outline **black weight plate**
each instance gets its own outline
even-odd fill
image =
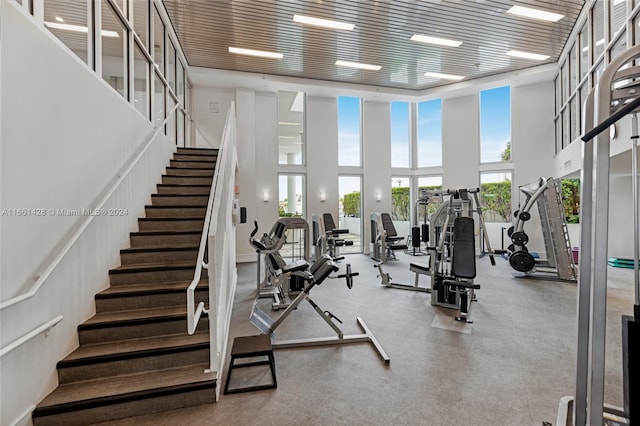
[[[510,244],[507,248],[508,251],[510,252],[514,252],[515,250],[515,246],[514,244]]]
[[[520,272],[527,272],[531,270],[535,265],[535,260],[531,254],[527,252],[523,251],[519,251],[512,253],[509,257],[509,262],[513,269]]]
[[[508,228],[507,233],[510,238],[514,231],[514,226],[512,226]]]
[[[523,221],[528,221],[531,217],[531,216],[529,212],[523,212],[519,214],[519,218]]]
[[[511,235],[511,239],[514,244],[518,246],[522,246],[524,245],[529,241],[528,236],[524,231],[518,231],[520,232],[516,232]]]
[[[514,217],[517,218],[518,218],[519,210],[515,210],[514,213]]]

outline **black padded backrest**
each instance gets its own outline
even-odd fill
[[[278,252],[274,252],[276,253],[272,253],[268,254],[268,258],[274,270],[279,270],[283,268],[286,264],[286,262]]]
[[[371,243],[376,243],[376,242],[378,238],[378,230],[377,221],[371,218],[370,222],[370,226],[371,230],[370,235]]]
[[[329,260],[316,269],[315,273],[313,273],[313,282],[316,284],[320,284],[328,277],[333,273],[339,270],[339,268],[334,261]]]
[[[337,228],[336,227],[336,226],[331,213],[323,213],[323,218],[325,230],[325,232],[329,232]]]
[[[281,238],[283,234],[286,229],[286,225],[285,224],[281,222],[277,222],[276,230],[275,233],[275,237],[277,238]]]
[[[454,220],[452,267],[451,272],[453,276],[461,278],[475,278],[476,274],[475,244],[474,227],[474,219],[467,217],[459,217]]]
[[[320,258],[313,263],[310,268],[310,273],[315,276],[316,271],[324,264],[332,260],[332,259],[329,255],[325,254],[321,256],[320,257]]]
[[[312,224],[312,244],[315,245],[320,245],[321,240],[320,239],[319,224],[317,221],[313,221]]]
[[[397,232],[394,225],[392,220],[390,214],[386,213],[381,213],[381,219],[384,231],[386,232],[388,238],[389,237],[393,237],[397,236]]]

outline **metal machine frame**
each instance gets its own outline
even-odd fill
[[[308,284],[277,318],[273,319],[257,306],[258,297],[253,304],[250,322],[261,331],[271,337],[273,349],[351,344],[356,343],[370,343],[376,351],[384,364],[389,364],[391,360],[361,317],[356,318],[358,326],[364,331],[360,334],[345,335],[334,321],[343,322],[329,311],[323,311],[309,296],[310,291],[317,285],[321,284],[332,273],[338,271],[338,267],[329,255],[324,255],[310,266],[309,272],[296,271],[292,273],[304,275]],[[332,328],[336,335],[331,337],[309,338],[276,341],[275,331],[283,322],[297,307],[305,299],[320,317]],[[351,278],[359,273],[352,273],[350,265],[346,266],[346,273],[335,278],[346,278],[348,287],[351,288],[353,282]]]
[[[541,177],[538,181],[520,187],[520,191],[526,196],[525,202],[514,215],[515,219],[513,227],[509,228],[508,233],[513,243],[509,248],[509,262],[513,269],[524,274],[524,276],[531,276],[538,272],[556,275],[561,280],[576,282],[577,278],[577,271],[574,263],[563,205],[561,183],[560,179]],[[529,252],[526,245],[530,239],[524,231],[524,227],[531,217],[530,210],[537,204],[547,260],[536,259]]]
[[[428,204],[430,198],[442,203],[429,219],[429,241],[436,246],[427,247],[429,257],[428,264],[410,262],[410,270],[416,274],[413,285],[392,282],[392,277],[382,269],[383,262],[378,262],[374,266],[378,268],[382,286],[386,287],[421,292],[431,293],[431,305],[453,309],[457,309],[461,312],[455,319],[470,323],[471,302],[475,300],[475,290],[480,289],[479,285],[473,283],[473,279],[457,277],[449,273],[448,265],[452,258],[453,226],[457,217],[465,217],[472,218],[475,212],[478,216],[478,220],[482,235],[487,247],[491,263],[495,266],[495,260],[488,237],[480,203],[478,198],[479,188],[440,191],[425,191],[421,196],[421,204]],[[423,287],[418,284],[420,275],[430,275],[431,287]]]
[[[285,217],[277,220],[268,234],[264,234],[260,240],[265,247],[257,251],[257,298],[273,298],[272,309],[277,310],[286,308],[291,302],[291,297],[301,291],[303,286],[299,285],[292,289],[292,277],[298,284],[300,279],[286,274],[282,274],[278,271],[282,265],[275,266],[268,256],[280,256],[279,252],[287,243],[288,236],[292,231],[299,230],[299,241],[291,241],[291,262],[302,261],[307,262],[309,258],[309,231],[307,222],[303,218]],[[262,264],[264,256],[264,278],[262,278]],[[296,256],[295,244],[301,245]],[[257,222],[256,227],[250,238],[252,239],[257,231]]]
[[[633,327],[637,339],[640,322],[640,275],[638,263],[640,248],[638,228],[637,142],[638,132],[636,115],[640,108],[640,70],[636,64],[640,56],[640,45],[636,45],[614,58],[603,72],[595,89],[590,92],[585,103],[584,112],[585,133],[581,139],[585,142],[582,146],[581,195],[581,258],[586,260],[579,263],[578,296],[578,322],[575,399],[563,398],[560,404],[557,424],[567,424],[601,426],[606,419],[625,420],[634,425],[638,420],[638,394],[634,393],[635,403],[630,403],[629,389],[634,386],[637,393],[638,383],[631,383],[629,377],[623,374],[625,390],[625,407],[621,409],[604,405],[606,316],[609,203],[610,150],[609,127],[628,114],[632,114],[632,156],[634,235],[634,270],[635,292],[634,317],[623,317],[623,332],[626,319]],[[635,365],[627,365],[638,376],[637,352]],[[569,419],[573,410],[574,420]],[[619,419],[621,414],[628,419]]]

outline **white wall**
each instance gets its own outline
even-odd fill
[[[79,218],[52,215],[48,208],[79,209],[91,207],[151,130],[151,125],[105,82],[72,54],[55,38],[39,27],[12,2],[1,2],[2,47],[0,64],[1,110],[1,186],[0,209],[44,208],[47,215],[22,217],[3,215],[0,219],[2,230],[1,285],[3,301],[27,291],[46,261]],[[65,319],[45,337],[43,333],[2,358],[1,383],[2,402],[0,424],[11,424],[31,405],[37,403],[58,384],[55,364],[77,346],[77,326],[94,313],[93,296],[108,285],[108,269],[118,266],[119,249],[128,246],[128,232],[136,229],[136,218],[141,215],[175,147],[163,137],[157,140],[130,175],[113,195],[106,207],[126,209],[128,215],[116,217],[97,217],[33,298],[3,310],[1,314],[1,343],[2,347],[59,314]]]
[[[338,163],[337,98],[308,96],[306,100],[307,168],[307,220],[311,220],[313,214],[331,213],[336,221],[338,220],[339,201],[338,182]],[[326,201],[322,202],[319,195],[322,190],[326,192]]]
[[[442,103],[442,133],[443,181],[443,189],[470,188],[479,186],[479,98],[478,93],[467,96],[448,99],[444,99]]]
[[[549,107],[554,101],[554,88],[552,82],[544,82],[536,84],[512,87],[512,157],[514,166],[513,177],[513,197],[514,201],[513,210],[518,209],[519,202],[524,202],[524,195],[519,192],[519,187],[536,181],[541,177],[554,177],[554,162],[549,160],[553,158],[555,143],[553,121],[553,109]],[[532,216],[531,220],[525,225],[525,231],[529,237],[528,250],[540,253],[542,257],[546,258],[544,242],[537,208],[533,208],[530,212]]]
[[[379,213],[390,213],[392,208],[391,189],[391,153],[390,136],[391,132],[390,115],[390,103],[365,101],[363,111],[363,155],[364,159],[363,212],[364,233],[363,237],[365,253],[369,253],[369,243],[371,239],[370,214],[374,212]],[[376,201],[376,195],[379,191],[381,195],[381,201]]]
[[[192,101],[193,107],[192,116],[193,120],[197,127],[197,131],[196,146],[207,148],[216,148],[220,146],[222,134],[226,118],[227,112],[236,95],[235,89],[216,89],[205,87],[194,87],[192,91]]]

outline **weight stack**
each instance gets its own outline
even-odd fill
[[[640,321],[636,321],[633,316],[622,316],[623,373],[624,399],[624,410],[627,417],[629,418],[631,426],[636,426],[640,425]]]

